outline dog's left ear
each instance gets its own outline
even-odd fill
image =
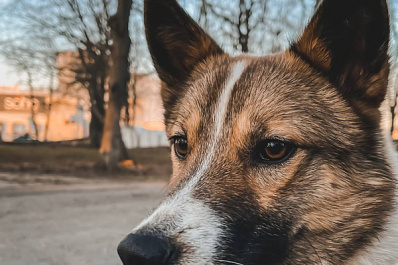
[[[385,97],[388,82],[389,64],[388,50],[389,36],[389,16],[386,0],[323,0],[299,41],[291,46],[291,50],[323,73],[330,81],[336,85],[344,97],[362,114],[370,118],[379,119],[378,108]]]
[[[144,15],[146,34],[149,49],[156,69],[161,80],[168,86],[162,89],[162,97],[166,110],[172,107],[178,96],[184,92],[179,90],[179,85],[187,79],[195,66],[202,61],[212,56],[216,55],[223,54],[222,50],[210,36],[206,34],[203,30],[179,5],[175,0],[145,0],[144,9]]]

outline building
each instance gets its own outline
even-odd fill
[[[122,136],[125,144],[127,148],[144,147],[168,146],[169,142],[164,131],[165,129],[163,118],[163,114],[164,110],[162,104],[160,93],[160,82],[159,78],[152,76],[136,74],[132,74],[130,85],[129,108],[130,120],[128,125],[122,122],[121,126]],[[136,96],[136,105],[133,104],[133,86],[135,86]],[[122,120],[125,118],[122,110]]]
[[[125,116],[126,112],[122,110],[121,117],[122,115],[121,126],[122,136],[126,146],[129,148],[140,147],[164,146],[169,144],[164,131],[163,110],[160,94],[160,81],[157,77],[141,74],[132,74],[129,86],[129,110],[129,117]],[[78,52],[72,51],[62,51],[57,53],[58,83],[58,88],[61,93],[72,95],[76,97],[84,99],[88,102],[88,97],[87,90],[82,88],[81,84],[74,82],[77,76],[75,72],[84,72],[78,69],[82,67]],[[136,104],[133,104],[135,98]]]
[[[13,87],[0,87],[0,132],[2,141],[12,141],[17,138],[28,134],[34,139],[52,141],[69,140],[88,137],[89,131],[89,122],[91,118],[89,96],[87,90],[80,83],[76,82],[76,73],[81,66],[78,52],[72,51],[57,52],[57,88],[50,99],[49,90],[35,90],[33,100],[28,90],[21,89],[17,86]],[[122,110],[121,130],[124,142],[128,148],[142,147],[165,146],[169,145],[164,129],[163,116],[163,109],[160,94],[160,81],[157,77],[132,73],[129,92],[129,117],[125,115],[126,111]],[[36,135],[32,117],[32,103],[34,119],[37,125],[38,135]],[[51,102],[51,112],[49,109]]]
[[[28,134],[34,139],[42,141],[57,141],[68,140],[87,137],[88,135],[89,114],[83,108],[78,99],[64,96],[56,92],[52,95],[52,101],[48,92],[43,90],[34,91],[33,100],[28,90],[21,89],[17,86],[12,87],[0,87],[0,132],[2,141],[12,141],[17,138]],[[38,135],[36,135],[35,129],[32,117],[32,110],[38,131]]]

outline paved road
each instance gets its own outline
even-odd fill
[[[102,182],[98,184],[92,182],[88,183],[72,185],[50,185],[46,184],[23,187],[7,182],[1,182],[0,190],[0,265],[112,265],[121,264],[117,255],[116,248],[120,240],[144,217],[160,202],[165,193],[167,183],[161,182],[135,183],[110,183]]]

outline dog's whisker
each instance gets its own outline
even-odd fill
[[[308,241],[308,239],[303,233],[303,237],[308,243],[313,250],[319,261],[321,265],[323,265],[322,259],[320,257],[317,250],[316,249],[313,245],[309,239]]]
[[[230,264],[240,265],[244,265],[244,264],[232,261],[226,260],[216,260],[214,261],[221,262],[222,262]]]

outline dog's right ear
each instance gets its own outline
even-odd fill
[[[178,91],[179,84],[187,79],[195,66],[200,62],[211,56],[222,54],[222,50],[210,36],[206,34],[203,30],[179,5],[175,0],[145,0],[144,11],[144,17],[147,41],[154,65],[161,80],[166,83],[167,87],[162,88],[162,97],[166,110],[182,91]]]
[[[370,118],[378,123],[380,116],[378,109],[386,94],[389,66],[388,46],[389,42],[389,15],[386,0],[323,0],[300,39],[290,49],[326,76],[338,89],[348,102],[350,102],[363,117]]]

